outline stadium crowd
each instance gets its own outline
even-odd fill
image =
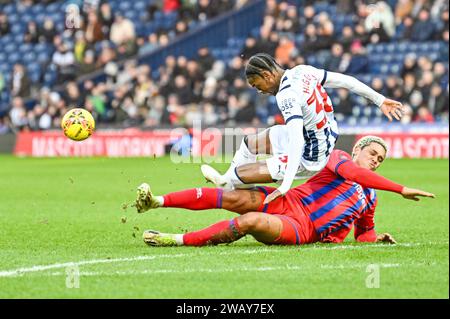
[[[85,0],[82,9],[84,17],[81,28],[58,34],[49,20],[41,27],[29,22],[24,41],[50,41],[58,48],[51,59],[58,69],[58,84],[65,83],[63,90],[56,90],[52,87],[40,87],[31,82],[23,65],[15,64],[10,83],[5,83],[0,72],[0,90],[10,90],[12,98],[9,112],[0,118],[0,133],[19,130],[43,130],[59,127],[61,117],[69,108],[82,106],[93,113],[98,123],[123,127],[142,125],[150,127],[164,125],[190,125],[194,119],[202,120],[204,125],[231,125],[236,123],[267,124],[281,123],[282,119],[272,98],[260,95],[249,89],[243,73],[246,59],[256,52],[265,52],[272,55],[286,68],[309,62],[320,53],[324,56],[322,69],[356,75],[370,73],[368,47],[379,43],[442,41],[449,45],[448,1],[398,0],[393,7],[382,1],[353,1],[341,0],[331,1],[339,14],[352,17],[352,22],[337,28],[328,12],[316,10],[315,1],[303,1],[302,9],[285,1],[267,0],[265,17],[259,31],[246,39],[239,54],[228,61],[217,59],[208,48],[201,48],[194,59],[169,56],[158,70],[153,70],[147,65],[139,65],[135,58],[137,53],[145,53],[165,45],[189,29],[193,22],[213,18],[223,12],[243,5],[246,1],[207,0],[191,1],[157,1],[147,8],[149,20],[159,12],[176,11],[178,19],[174,29],[153,31],[146,37],[138,37],[132,21],[111,11],[107,1]],[[448,51],[446,56],[435,60],[425,55],[421,56],[411,53],[406,56],[400,71],[384,76],[372,75],[369,84],[379,92],[404,103],[408,114],[402,118],[402,123],[443,121],[448,123]],[[332,94],[336,115],[345,118],[358,116],[355,97],[346,90],[338,90]],[[96,83],[90,80],[77,81],[78,77],[100,69],[104,70],[107,80]],[[0,12],[0,36],[9,30],[7,17]],[[32,109],[24,103],[31,96],[37,100]],[[64,41],[67,36],[74,41]],[[124,59],[123,67],[118,63]],[[28,0],[21,3],[34,3]]]

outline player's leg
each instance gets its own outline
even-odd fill
[[[268,244],[296,244],[295,239],[290,241],[280,242],[280,238],[282,238],[284,224],[282,218],[278,216],[256,212],[251,212],[232,219],[219,222],[199,231],[189,232],[185,234],[168,234],[155,231],[145,231],[143,235],[144,242],[150,245],[157,246],[174,246],[178,245],[195,246],[215,245],[225,243],[230,243],[239,239],[248,234],[252,235],[256,240]]]
[[[161,196],[156,196],[152,193],[148,184],[145,183],[138,187],[138,195],[135,204],[138,212],[141,213],[151,209],[162,207],[173,207],[194,210],[200,210],[220,208],[241,214],[253,211],[262,211],[263,207],[264,193],[257,189],[253,190],[239,190],[225,191],[219,188],[195,188],[171,193]]]
[[[236,168],[243,165],[256,163],[257,159],[257,155],[266,154],[272,154],[271,137],[282,134],[277,132],[283,130],[283,125],[278,125],[267,129],[258,134],[245,136],[241,143],[240,147],[236,152],[230,165],[226,173],[222,175],[209,165],[202,165],[201,168],[203,176],[209,181],[219,187],[230,188],[234,188],[234,184],[239,185],[243,185],[243,184],[236,175]]]

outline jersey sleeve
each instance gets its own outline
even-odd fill
[[[338,171],[339,167],[344,163],[352,160],[350,155],[344,151],[340,150],[334,150],[330,155],[330,157],[326,166],[326,167],[334,173],[339,176]]]
[[[355,220],[354,225],[354,238],[359,242],[375,242],[377,239],[376,233],[374,228],[375,226],[374,217],[375,213],[375,209],[378,200],[375,192],[372,188],[370,191],[371,194],[369,203],[366,210],[359,218]]]
[[[302,107],[306,104],[306,100],[298,93],[292,88],[291,84],[287,83],[282,83],[281,87],[276,97],[278,106],[282,114],[286,124],[291,120],[297,118],[303,119],[303,112]]]

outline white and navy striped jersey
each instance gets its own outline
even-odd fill
[[[333,114],[333,107],[330,99],[323,86],[326,80],[327,71],[307,65],[299,65],[291,69],[286,70],[282,77],[276,98],[278,106],[284,118],[286,124],[291,120],[297,118],[302,118],[304,123],[303,132],[305,143],[302,156],[302,162],[307,169],[316,167],[326,162],[335,145],[338,135],[338,129],[336,121]]]

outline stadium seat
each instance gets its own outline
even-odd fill
[[[12,53],[8,55],[7,59],[8,63],[12,65],[18,62],[20,62],[21,58],[21,56],[20,54],[16,52],[12,52]]]

